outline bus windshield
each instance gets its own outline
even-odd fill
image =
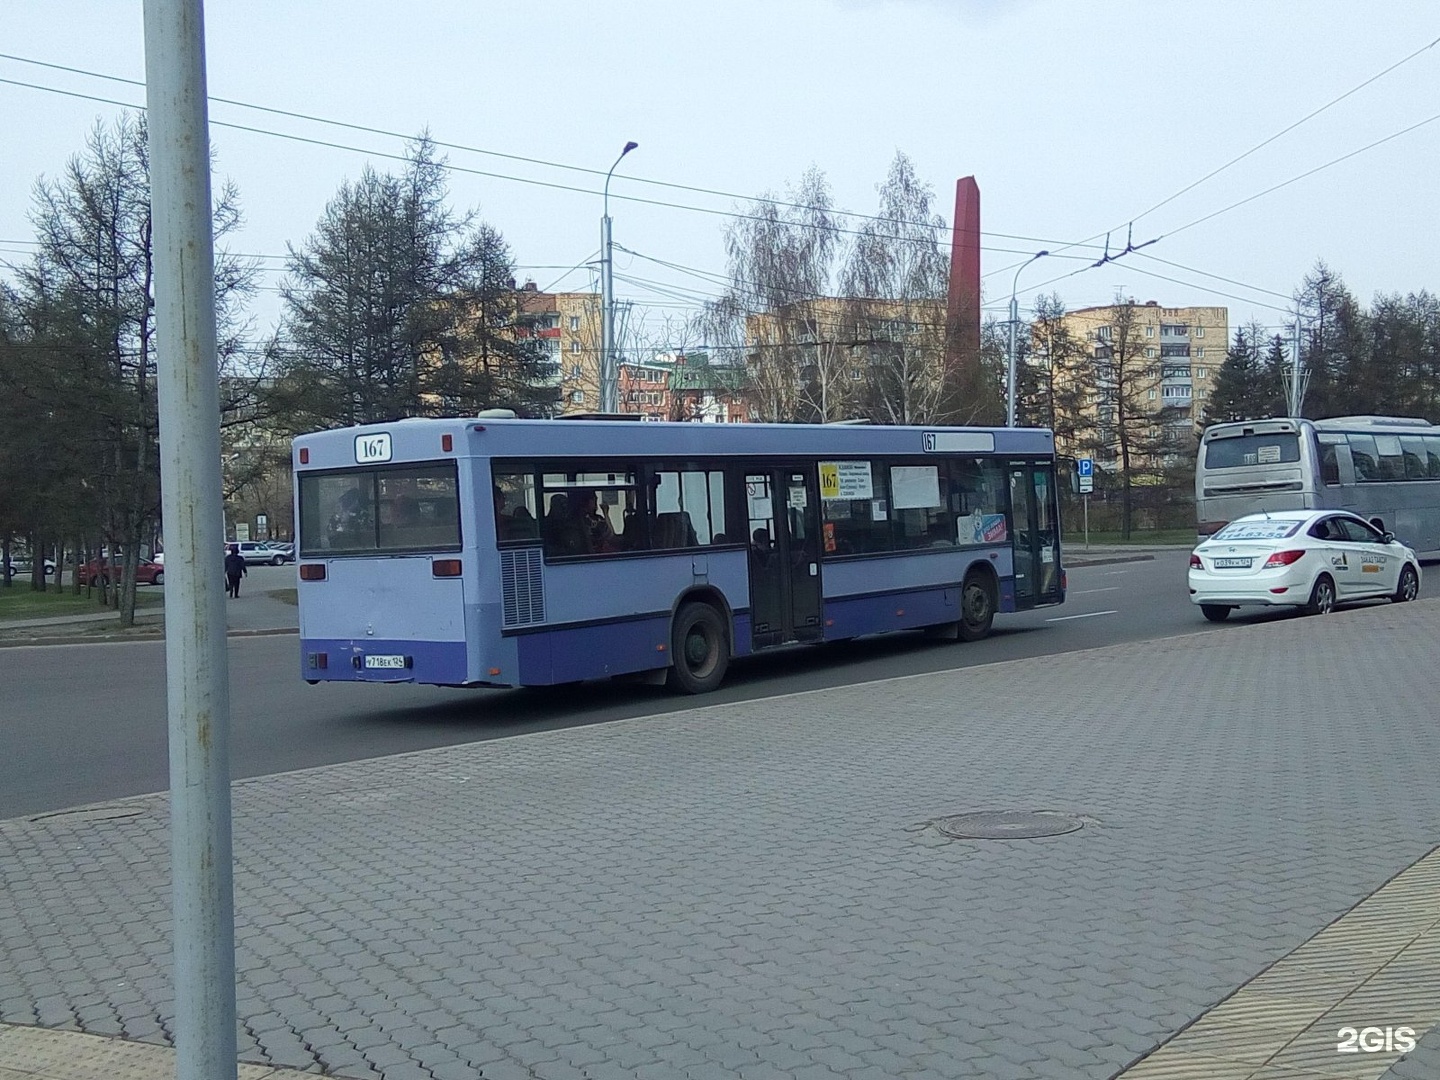
[[[305,473],[299,479],[301,557],[347,554],[389,554],[459,550],[461,543],[457,473],[454,461]]]
[[[1299,439],[1295,433],[1276,433],[1259,435],[1247,435],[1217,439],[1206,443],[1205,468],[1210,469],[1299,462],[1300,458]]]

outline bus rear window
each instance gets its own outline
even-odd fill
[[[393,554],[459,550],[461,543],[457,470],[454,461],[299,474],[301,557],[372,553]]]
[[[1205,468],[1216,469],[1299,462],[1299,438],[1293,432],[1261,435],[1247,435],[1217,439],[1206,443]]]

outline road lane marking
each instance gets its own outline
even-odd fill
[[[1071,590],[1067,592],[1066,596],[1073,596],[1085,594],[1112,591],[1117,591],[1121,588],[1117,586],[1115,587],[1109,587],[1081,590]]]
[[[1053,622],[1064,621],[1087,618],[1115,614],[1119,612],[1115,610],[1097,612],[1050,618],[1046,619],[1047,622]]]

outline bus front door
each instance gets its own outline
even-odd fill
[[[822,636],[818,493],[813,468],[747,469],[745,480],[748,515],[751,614],[753,643],[756,650],[782,644],[820,640]]]
[[[1016,609],[1061,602],[1058,508],[1053,466],[1048,462],[1012,462],[1008,468],[1010,492]]]

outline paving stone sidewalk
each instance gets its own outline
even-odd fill
[[[1420,601],[966,669],[406,755],[236,783],[234,799],[241,1057],[248,1062],[388,1080],[627,1078],[1107,1078],[1152,1049],[1440,843],[1439,602]],[[91,810],[0,822],[0,1021],[164,1043],[170,1038],[166,800],[147,796]],[[933,823],[943,816],[981,809],[1043,809],[1081,816],[1085,827],[1062,836],[1020,841],[948,841]],[[1436,1062],[1434,1033],[1392,1075],[1409,1079]]]

